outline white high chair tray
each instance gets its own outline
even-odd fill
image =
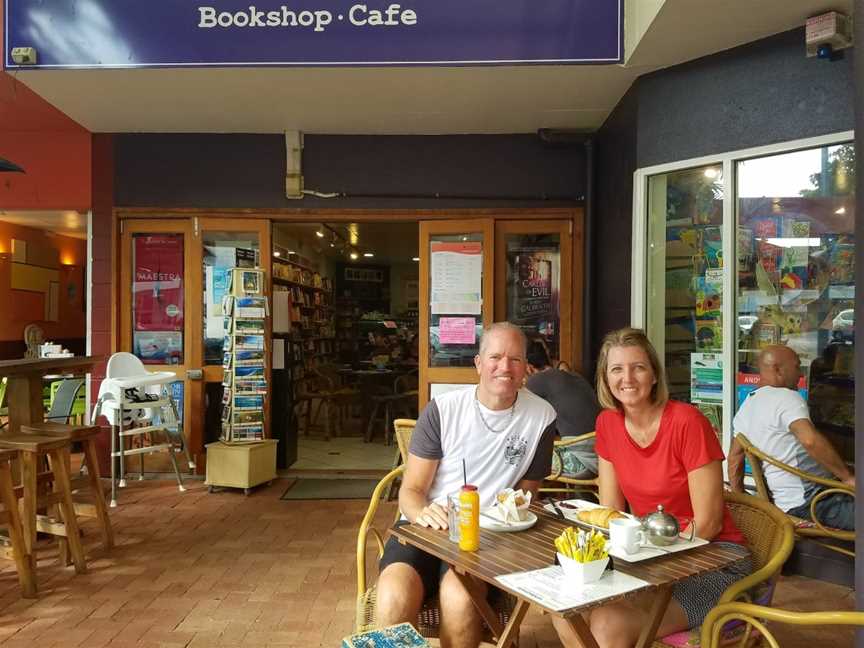
[[[149,372],[145,375],[136,376],[132,376],[125,378],[110,378],[113,384],[122,389],[128,389],[145,386],[170,383],[175,380],[177,376],[176,372],[162,371]]]

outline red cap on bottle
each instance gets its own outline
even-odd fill
[[[470,484],[467,484],[463,485],[462,490],[473,491],[477,491],[478,487],[475,485]]]

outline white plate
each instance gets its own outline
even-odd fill
[[[600,504],[580,499],[573,499],[556,502],[558,508],[564,515],[567,520],[573,522],[579,526],[597,530],[607,535],[609,532],[608,528],[590,524],[579,519],[576,514],[580,511],[601,508]],[[548,503],[543,505],[545,510],[555,514],[555,509]],[[577,507],[575,509],[562,506],[562,504],[570,504]],[[635,517],[628,513],[623,514],[631,518]]]
[[[538,520],[537,515],[529,511],[526,514],[526,520],[505,524],[485,515],[479,515],[480,527],[483,529],[499,532],[512,532],[525,530],[533,526]]]
[[[628,554],[618,547],[610,547],[609,552],[613,557],[629,562],[637,562],[687,550],[707,544],[708,541],[698,537],[691,541],[680,538],[674,544],[659,548],[649,544],[642,545],[636,553]],[[564,501],[577,507],[577,509],[562,507],[562,502],[557,502],[558,507],[568,520],[580,526],[596,529],[608,536],[609,529],[589,524],[578,519],[576,514],[581,510],[586,510],[600,507],[598,503],[577,499]],[[544,503],[544,509],[554,514],[555,512],[551,505]],[[624,513],[627,517],[634,518],[632,514]]]
[[[636,553],[628,554],[618,547],[610,547],[609,554],[618,559],[620,559],[626,562],[637,562],[695,548],[709,543],[707,540],[697,537],[690,541],[680,538],[673,544],[659,548],[649,544],[640,545],[640,549]]]

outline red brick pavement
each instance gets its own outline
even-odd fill
[[[101,549],[97,530],[90,520],[83,523],[90,573],[78,576],[72,568],[60,567],[50,544],[40,550],[38,571],[39,599],[20,599],[12,563],[0,563],[0,643],[5,648],[61,647],[166,648],[252,647],[307,648],[315,646],[335,647],[352,629],[356,581],[355,557],[356,529],[366,509],[367,501],[280,501],[286,483],[280,480],[245,497],[238,490],[209,494],[200,482],[189,482],[189,492],[179,493],[169,481],[133,481],[121,493],[119,507],[111,511],[118,546],[108,554]],[[852,597],[850,590],[799,579],[782,584],[777,596],[794,604],[805,591],[802,601],[813,600],[814,587],[822,591],[821,601],[851,609]],[[531,611],[522,627],[520,648],[545,648],[560,645],[547,618]],[[780,641],[785,646],[809,646],[816,637],[833,645],[851,645],[851,634],[802,636],[800,631]],[[387,504],[380,512],[382,521],[392,518],[394,504]]]

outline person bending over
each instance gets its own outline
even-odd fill
[[[555,426],[555,412],[549,404],[522,387],[526,371],[526,341],[521,329],[505,322],[492,325],[483,332],[475,362],[479,383],[436,396],[421,413],[412,436],[399,498],[402,519],[397,525],[411,522],[435,529],[447,529],[446,496],[458,492],[463,484],[463,460],[466,467],[468,482],[478,486],[481,509],[491,506],[498,492],[506,488],[529,490],[536,496],[541,482],[549,471]],[[380,573],[377,587],[376,622],[381,627],[404,622],[415,623],[424,600],[438,593],[440,613],[440,643],[442,647],[477,647],[481,641],[482,622],[465,588],[445,563],[417,548],[400,544],[390,537],[379,565]]]

